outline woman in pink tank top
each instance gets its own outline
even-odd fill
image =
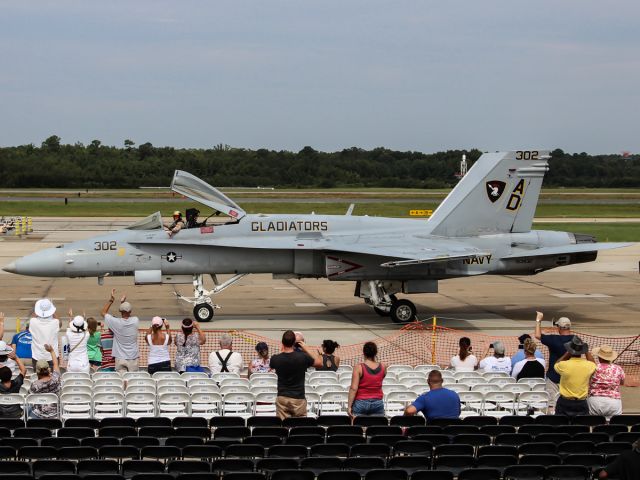
[[[373,342],[368,342],[363,345],[364,362],[355,366],[353,370],[351,385],[349,390],[348,405],[348,414],[352,417],[364,415],[384,415],[384,409],[382,383],[386,374],[386,367],[380,362],[376,361],[377,351],[377,345]]]

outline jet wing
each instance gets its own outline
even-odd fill
[[[501,257],[501,259],[512,259],[528,257],[556,255],[586,252],[592,252],[602,250],[621,248],[633,245],[632,243],[615,243],[611,242],[607,243],[601,242],[603,243],[586,243],[549,247],[536,248],[531,250],[523,249],[519,249],[515,252],[509,255]]]
[[[175,192],[188,197],[197,202],[210,207],[220,212],[238,220],[245,216],[246,212],[240,208],[237,204],[221,192],[197,177],[184,171],[176,170],[171,185],[171,189]]]

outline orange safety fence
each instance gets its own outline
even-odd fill
[[[433,323],[414,322],[384,337],[377,336],[369,340],[376,342],[378,349],[378,358],[387,365],[400,364],[415,366],[421,364],[436,364],[444,368],[450,365],[451,358],[457,354],[459,349],[458,344],[460,337],[470,337],[474,355],[480,360],[491,353],[490,346],[494,341],[501,340],[505,346],[507,356],[513,355],[518,349],[518,335],[498,336],[441,327],[437,325]],[[258,342],[268,343],[270,354],[279,353],[281,346],[279,339],[275,340],[246,330],[202,330],[206,337],[206,342],[201,348],[201,366],[207,366],[210,353],[219,349],[219,338],[225,332],[233,337],[233,350],[242,354],[245,365],[256,357],[255,346]],[[604,337],[574,331],[588,344],[590,349],[607,344],[611,346],[619,355],[616,361],[625,371],[627,386],[640,386],[640,336],[614,337]],[[341,346],[335,353],[340,357],[342,364],[354,365],[362,360],[362,343]],[[142,329],[139,337],[140,355],[140,365],[147,365],[148,346],[143,338],[147,331]],[[538,342],[538,347],[548,361],[549,356],[547,348]],[[175,359],[175,344],[170,347],[171,358]],[[556,333],[555,329],[545,329],[546,334]],[[525,332],[530,334],[533,339],[533,332]],[[314,346],[319,352],[321,347]]]

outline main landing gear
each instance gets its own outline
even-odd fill
[[[221,292],[225,289],[232,285],[248,274],[236,274],[228,280],[220,284],[218,283],[217,276],[213,274],[211,276],[214,282],[215,286],[212,290],[205,290],[203,283],[204,274],[197,274],[193,276],[194,297],[185,297],[178,293],[175,295],[180,299],[194,305],[193,314],[196,320],[202,322],[208,322],[214,317],[214,310],[220,308],[220,306],[212,302],[211,296]]]
[[[416,308],[414,303],[405,299],[398,299],[394,293],[389,293],[387,289],[381,281],[370,281],[366,282],[362,281],[356,288],[356,295],[363,297],[366,303],[373,307],[374,311],[379,315],[385,317],[390,317],[393,322],[402,324],[412,322],[416,317]]]

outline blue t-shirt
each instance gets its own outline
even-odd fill
[[[556,363],[566,352],[564,344],[572,340],[574,335],[542,335],[541,336],[541,343],[549,348],[549,364],[546,377],[555,383],[560,383],[560,375],[555,371],[554,367]]]
[[[460,418],[460,402],[459,395],[455,392],[446,388],[439,388],[425,393],[420,396],[411,404],[428,419],[439,418]]]
[[[11,343],[16,345],[16,356],[19,358],[32,358],[32,352],[31,348],[32,340],[32,334],[28,331],[22,331],[24,332],[16,333],[13,337]]]
[[[512,356],[511,361],[512,370],[516,363],[520,361],[525,359],[525,354],[523,349],[518,349],[518,351]],[[537,358],[544,359],[544,357],[542,353],[538,350],[536,350],[535,353],[535,357]]]

